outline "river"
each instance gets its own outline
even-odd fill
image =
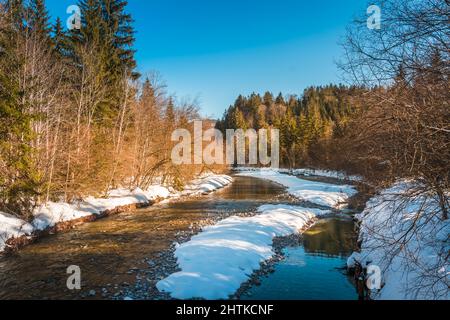
[[[218,220],[231,215],[255,212],[260,205],[270,203],[291,203],[295,201],[287,195],[282,187],[268,181],[245,177],[236,177],[233,185],[207,196],[159,204],[152,207],[118,215],[78,226],[72,231],[49,236],[11,256],[0,257],[0,299],[121,299],[127,297],[135,299],[163,299],[169,297],[159,294],[155,288],[155,283],[176,270],[176,262],[173,258],[173,241],[185,241],[198,230],[197,225]],[[246,299],[357,299],[356,291],[342,269],[352,249],[353,221],[348,218],[327,218],[319,222],[300,239],[298,245],[283,249],[287,258],[275,265],[275,272],[261,279],[261,285],[250,288],[241,298]],[[68,290],[66,283],[68,276],[66,270],[71,264],[81,268],[82,290]]]

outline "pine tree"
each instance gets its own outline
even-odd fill
[[[23,9],[21,1],[8,1],[7,6],[7,14],[5,18],[5,23],[0,31],[0,149],[0,194],[0,209],[23,217],[31,211],[32,198],[37,195],[38,179],[33,163],[33,151],[30,146],[33,135],[31,124],[33,117],[27,111],[27,107],[24,102],[23,95],[17,75],[22,67],[22,60],[16,55],[17,41],[17,36],[23,29]]]
[[[279,105],[286,105],[285,99],[284,98],[281,92],[280,92],[275,101],[276,104]]]
[[[147,77],[142,88],[141,101],[147,101],[145,102],[154,104],[156,103],[155,98],[155,91],[149,79]]]
[[[270,108],[274,102],[274,98],[272,93],[267,91],[264,95],[263,99],[263,103],[265,104],[267,108]]]
[[[103,25],[104,23],[102,19],[101,10],[98,0],[82,0],[78,3],[81,13],[81,24],[80,29],[70,29],[67,35],[67,48],[68,50],[67,55],[72,61],[74,66],[81,67],[83,63],[83,59],[81,51],[81,48],[88,47],[95,49],[94,52],[99,56],[104,55],[104,47],[103,43],[110,41],[106,35],[102,35]]]
[[[46,9],[44,0],[30,0],[29,8],[30,14],[29,23],[31,28],[36,36],[41,40],[50,41],[51,26],[50,22],[50,18],[47,9]]]
[[[0,161],[4,166],[0,172],[0,210],[6,211],[20,215],[31,208],[22,201],[35,194],[31,192],[34,188],[34,183],[29,183],[32,181],[31,170],[31,159],[30,155],[31,151],[28,144],[31,136],[30,123],[30,117],[24,112],[23,107],[17,102],[21,100],[21,95],[17,84],[12,83],[10,79],[5,74],[0,74],[0,121],[2,125],[0,127]]]
[[[120,60],[120,67],[128,70],[132,72],[133,78],[137,78],[139,74],[135,72],[136,64],[134,57],[135,50],[132,49],[135,41],[134,34],[135,33],[132,25],[133,21],[131,15],[125,12],[127,1],[123,0],[103,0],[103,10],[107,28],[107,32],[111,37],[111,42],[113,49],[117,51],[116,53]]]
[[[96,110],[95,118],[99,121],[112,124],[124,99],[124,84],[127,78],[135,79],[139,76],[135,71],[136,64],[132,47],[134,39],[131,16],[124,11],[128,2],[121,0],[81,0],[79,4],[81,11],[81,30],[70,30],[68,37],[68,47],[67,54],[71,59],[75,68],[81,69],[84,64],[84,60],[88,59],[94,63],[97,71],[96,82],[107,87],[107,94]],[[91,52],[85,53],[86,48],[90,48]]]
[[[167,103],[165,114],[165,118],[166,122],[169,127],[173,127],[175,124],[176,119],[175,112],[175,107],[172,98],[169,98],[168,105]]]
[[[25,29],[25,21],[24,17],[25,11],[24,0],[7,0],[4,5],[6,18],[5,19],[9,26],[9,30],[2,30],[2,32],[10,33],[13,32],[23,32]]]
[[[248,128],[246,123],[245,118],[241,110],[237,109],[236,108],[232,116],[232,128],[236,129],[240,129],[247,130],[247,128]]]
[[[240,95],[239,95],[234,104],[234,107],[239,109],[242,110],[246,107],[247,101],[247,100],[244,96]]]
[[[266,108],[268,108],[264,105],[260,105],[257,109],[254,116],[254,128],[257,130],[259,130],[267,127],[266,118]]]
[[[65,56],[66,40],[66,36],[65,32],[63,28],[61,19],[58,17],[55,22],[54,26],[53,27],[53,36],[52,38],[54,50],[61,56]]]

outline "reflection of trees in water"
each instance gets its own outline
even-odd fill
[[[331,256],[347,256],[352,253],[355,248],[356,238],[356,234],[354,228],[354,223],[350,221],[338,219],[329,219],[324,222],[320,222],[304,234],[304,245],[305,251],[309,254],[317,254]]]
[[[232,185],[228,187],[226,193],[225,198],[233,198],[239,200],[244,199],[248,199],[250,194],[253,199],[273,199],[280,195],[283,195],[285,192],[285,188],[267,180],[244,177],[234,177],[234,181]]]

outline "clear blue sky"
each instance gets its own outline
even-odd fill
[[[144,74],[149,71],[156,70],[162,74],[170,93],[176,94],[178,98],[190,97],[199,99],[203,114],[216,117],[220,116],[239,94],[247,94],[266,91],[301,94],[304,88],[310,85],[320,85],[340,81],[339,72],[334,62],[343,54],[338,42],[345,33],[345,29],[355,15],[364,14],[367,7],[365,0],[224,0],[129,0],[128,10],[135,18],[137,59],[140,72]],[[60,16],[65,22],[68,16],[65,9],[70,5],[76,3],[76,0],[47,0],[47,5],[53,18]]]

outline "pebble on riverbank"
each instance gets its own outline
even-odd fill
[[[137,300],[175,300],[167,293],[160,292],[156,287],[157,282],[165,278],[174,273],[181,271],[175,257],[176,244],[181,244],[189,241],[195,235],[201,232],[203,227],[212,225],[226,218],[237,214],[229,213],[225,213],[220,215],[202,220],[191,225],[189,230],[181,231],[177,233],[173,240],[173,245],[167,250],[158,254],[156,257],[149,258],[146,261],[150,268],[146,269],[138,270],[136,274],[136,281],[135,285],[125,289],[122,287],[119,293],[110,298],[114,300],[122,300],[126,297],[130,297]],[[250,288],[261,284],[261,278],[275,272],[275,265],[284,259],[283,249],[292,246],[298,246],[302,240],[302,234],[316,223],[319,219],[315,218],[310,221],[301,229],[299,234],[283,237],[274,238],[273,243],[273,249],[275,254],[270,260],[262,262],[259,270],[255,271],[247,282],[241,285],[238,291],[232,296],[230,296],[230,300],[236,300],[246,293]],[[257,215],[256,211],[238,214],[241,217],[251,217]]]

